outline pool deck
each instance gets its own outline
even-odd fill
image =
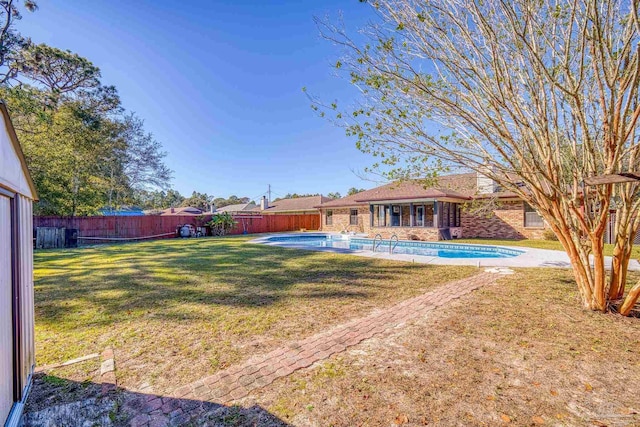
[[[514,247],[495,245],[477,245],[465,243],[464,246],[497,247],[513,250],[514,249],[524,252],[520,255],[507,258],[444,258],[433,256],[426,256],[406,254],[391,254],[382,251],[374,252],[370,250],[350,250],[341,248],[319,247],[308,246],[300,243],[289,243],[281,241],[269,241],[270,237],[300,236],[321,235],[341,235],[338,233],[305,233],[281,233],[268,235],[249,241],[249,243],[261,244],[306,250],[341,253],[365,257],[437,265],[470,265],[480,267],[549,268],[571,268],[569,257],[565,252],[561,251],[521,247]],[[640,271],[640,263],[636,260],[629,260],[629,271]],[[605,257],[605,264],[608,270],[611,264],[611,257]],[[369,237],[360,235],[352,237]],[[437,242],[446,244],[448,242]]]

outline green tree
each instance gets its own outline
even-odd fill
[[[36,205],[36,210],[43,214],[78,215],[92,214],[105,205],[105,194],[108,188],[106,169],[110,163],[113,146],[105,143],[109,138],[110,124],[99,119],[76,103],[68,103],[48,114],[45,122],[39,128],[37,134],[22,136],[23,147],[30,164],[34,169],[34,179],[43,203]]]
[[[161,196],[162,194],[161,205],[162,208],[177,207],[182,205],[185,199],[177,190],[170,189],[165,192],[163,191],[160,192]]]
[[[177,191],[172,189],[164,190],[156,190],[140,189],[134,191],[134,199],[133,203],[145,210],[161,210],[173,207],[181,206],[185,198]]]
[[[347,192],[347,196],[355,195],[356,194],[365,191],[365,189],[360,189],[353,187],[351,187]]]
[[[161,143],[156,140],[153,135],[145,131],[143,121],[133,114],[127,114],[120,121],[116,122],[117,128],[117,138],[121,140],[123,149],[113,152],[118,157],[113,159],[114,168],[111,177],[121,177],[112,184],[117,189],[120,182],[123,193],[123,199],[131,199],[136,190],[159,188],[166,188],[172,177],[172,172],[163,161],[167,154],[162,149]],[[122,203],[127,201],[122,199]]]
[[[44,45],[34,45],[26,41],[13,46],[14,51],[10,58],[12,69],[18,72],[11,77],[21,85],[13,87],[5,84],[0,90],[8,105],[40,196],[40,203],[34,207],[36,214],[85,215],[97,213],[100,208],[107,206],[115,208],[136,202],[136,191],[165,188],[171,177],[171,172],[164,163],[165,154],[153,136],[144,130],[143,121],[134,115],[125,113],[115,87],[101,85],[100,70],[85,58],[73,53]]]
[[[208,211],[210,207],[212,197],[205,193],[201,193],[194,191],[191,196],[183,200],[181,206],[185,207],[190,206],[198,208],[204,211]]]
[[[624,292],[631,247],[640,222],[640,184],[584,186],[591,176],[638,170],[640,159],[640,133],[635,131],[640,113],[640,18],[636,1],[532,2],[526,0],[473,2],[377,0],[369,3],[380,19],[362,32],[367,39],[355,41],[342,29],[320,21],[324,35],[346,50],[336,65],[361,92],[364,106],[351,111],[341,111],[335,103],[324,108],[356,138],[359,149],[382,159],[378,164],[392,179],[431,176],[453,166],[462,166],[487,176],[534,207],[550,226],[569,255],[583,305],[594,310],[607,310]],[[613,199],[618,213],[615,258],[609,279],[604,265],[603,240]],[[640,283],[629,292],[622,311],[625,315],[640,295]]]
[[[5,0],[0,2],[0,85],[6,84],[16,77],[19,70],[14,67],[15,63],[13,59],[24,45],[29,44],[29,41],[16,32],[14,26],[16,20],[20,20],[22,16],[19,5],[21,2],[25,9],[32,12],[38,9],[37,2],[32,0],[26,0],[22,2],[14,0]]]
[[[35,206],[35,214],[66,215],[92,215],[105,206],[116,207],[134,203],[136,190],[166,187],[172,173],[164,163],[165,154],[152,135],[144,131],[142,120],[131,114],[124,114],[115,88],[98,84],[99,71],[87,61],[73,54],[58,55],[57,51],[39,47],[43,56],[46,52],[56,55],[56,67],[31,67],[28,77],[18,75],[17,80],[23,80],[20,86],[0,88],[0,93],[7,102],[40,196],[40,203]],[[77,65],[62,65],[64,59]],[[38,87],[30,86],[31,81],[39,82]],[[90,73],[92,78],[84,78]]]
[[[218,208],[236,204],[240,204],[249,203],[250,199],[247,197],[242,197],[240,198],[235,195],[232,195],[227,198],[226,199],[222,197],[216,198],[214,200],[214,205]]]
[[[18,71],[18,79],[24,82],[28,82],[42,88],[51,94],[53,101],[57,104],[61,95],[98,88],[100,84],[100,70],[87,59],[69,51],[65,51],[43,44],[35,45],[27,42],[12,59],[12,67]]]
[[[338,192],[327,193],[327,197],[331,199],[338,199],[342,197],[340,193]]]
[[[320,196],[320,194],[318,193],[310,193],[304,194],[292,193],[288,193],[281,198],[277,198],[273,201],[276,201],[284,199],[290,199],[306,197]]]

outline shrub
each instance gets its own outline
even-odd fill
[[[553,231],[554,230],[549,229],[545,229],[543,233],[543,238],[544,240],[553,241],[558,241],[558,238]]]
[[[229,213],[225,212],[220,214],[215,214],[207,225],[211,228],[212,235],[217,236],[222,236],[226,234],[233,229],[233,228],[237,223]]]

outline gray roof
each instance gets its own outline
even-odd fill
[[[229,205],[219,208],[216,209],[216,212],[234,212],[245,211],[253,209],[256,205],[252,202],[248,203],[238,204]]]
[[[308,211],[313,212],[318,212],[317,206],[330,200],[329,198],[320,195],[316,196],[311,196],[277,200],[269,203],[269,207],[265,210],[261,210],[259,205],[252,210],[264,213],[287,212],[304,212]]]

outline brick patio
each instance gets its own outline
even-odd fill
[[[292,342],[288,345],[257,357],[252,358],[243,363],[176,389],[171,395],[166,397],[146,395],[142,401],[138,399],[124,403],[126,409],[137,414],[130,424],[134,426],[173,425],[205,416],[211,403],[228,403],[246,396],[253,391],[269,385],[276,380],[331,356],[374,336],[384,334],[409,322],[422,317],[429,312],[453,300],[461,297],[483,286],[494,283],[499,276],[495,273],[483,272],[469,278],[451,282],[434,290],[382,310],[377,310],[365,317],[356,319],[300,341]]]

